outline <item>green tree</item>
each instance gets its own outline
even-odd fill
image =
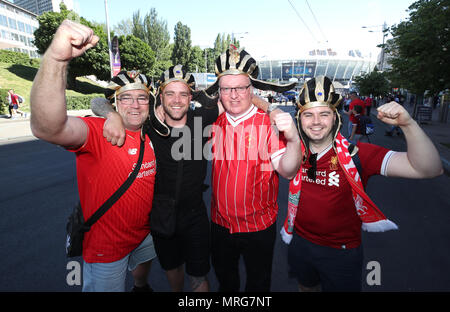
[[[149,13],[142,17],[139,10],[133,14],[132,19],[127,19],[120,22],[120,23],[113,28],[118,30],[121,35],[129,35],[131,34],[148,44],[155,53],[155,62],[151,71],[150,70],[150,75],[159,77],[162,73],[165,70],[172,65],[171,57],[172,49],[170,45],[170,35],[167,26],[167,21],[159,18],[155,8],[151,8]]]
[[[67,10],[66,6],[62,3],[60,7],[61,12],[47,12],[37,18],[39,22],[39,27],[34,33],[34,44],[37,48],[39,54],[44,54],[50,44],[57,29],[64,19],[71,18],[93,29],[95,33],[100,39],[96,47],[89,50],[83,55],[74,59],[69,63],[68,70],[68,88],[72,89],[76,89],[76,77],[88,75],[93,75],[102,80],[107,80],[110,76],[109,55],[108,51],[107,36],[100,25],[95,25],[81,17],[72,11]]]
[[[223,44],[221,34],[218,34],[214,43],[214,55],[216,59],[221,53],[222,53],[226,50],[223,49]]]
[[[238,48],[240,48],[240,41],[235,38],[231,39],[231,35],[230,34],[224,35],[226,34],[218,34],[214,43],[214,51],[215,57],[217,57],[228,49],[230,45],[231,44],[235,45]]]
[[[119,48],[121,60],[121,64],[122,70],[138,70],[142,73],[151,76],[152,74],[153,67],[155,63],[155,54],[150,47],[146,43],[132,35],[126,36],[119,36]]]
[[[188,69],[187,67],[188,72],[204,72],[206,71],[205,62],[205,51],[203,50],[198,46],[194,46],[191,50],[190,55],[190,59],[188,63]]]
[[[375,66],[375,69],[370,73],[365,74],[361,76],[355,77],[355,83],[361,94],[367,96],[372,95],[376,97],[379,96],[384,96],[388,94],[391,88],[388,80],[385,73],[379,72]]]
[[[191,31],[188,26],[184,25],[179,21],[174,28],[174,45],[171,59],[173,64],[180,64],[188,68],[189,61],[191,60]]]
[[[113,26],[113,30],[116,35],[120,36],[124,36],[131,35],[133,32],[133,24],[131,19],[129,18],[128,18],[119,22],[117,25]]]
[[[450,0],[420,0],[415,2],[408,8],[409,18],[405,21],[391,27],[390,32],[394,38],[387,41],[385,46],[386,52],[390,54],[389,62],[393,68],[389,72],[389,77],[396,86],[407,89],[421,97],[427,89],[431,94],[435,94],[450,87]]]
[[[206,48],[205,50],[204,48],[204,53],[206,53],[207,57],[207,72],[212,73],[216,72],[215,71],[215,58],[216,60],[215,54],[215,50],[212,48]]]

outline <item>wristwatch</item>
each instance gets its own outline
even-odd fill
[[[276,109],[278,105],[274,103],[270,103],[272,104],[269,104],[268,109],[267,107],[266,113],[269,114]]]

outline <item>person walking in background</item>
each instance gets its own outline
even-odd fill
[[[18,112],[22,117],[26,117],[27,115],[26,113],[19,110],[20,104],[24,103],[24,98],[17,94],[15,94],[13,89],[10,89],[8,92],[7,100],[9,104],[9,108],[10,118],[12,119],[16,118]]]
[[[364,137],[361,126],[361,115],[363,110],[361,106],[357,105],[353,108],[354,119],[356,123],[353,124],[352,131],[350,136],[348,140],[353,143],[359,142]]]
[[[366,115],[369,116],[370,116],[370,112],[373,105],[373,99],[371,94],[370,96],[366,97],[365,101],[364,99],[365,107]]]
[[[348,127],[347,126],[348,136],[349,138],[351,134],[353,126],[356,122],[355,117],[353,111],[354,107],[357,105],[361,106],[363,109],[362,114],[365,114],[365,109],[364,111],[365,104],[360,98],[357,93],[358,92],[352,91],[349,95],[351,101],[349,105],[348,111],[344,111],[345,114],[349,116]]]

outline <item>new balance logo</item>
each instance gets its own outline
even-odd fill
[[[328,185],[330,186],[334,186],[339,187],[339,174],[335,174],[337,173],[334,171],[329,174]]]

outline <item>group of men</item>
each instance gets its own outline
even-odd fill
[[[341,100],[327,77],[315,77],[303,86],[298,103],[297,128],[291,116],[253,95],[253,88],[281,92],[292,87],[273,84],[258,80],[256,61],[245,51],[231,48],[216,60],[216,83],[204,91],[196,91],[194,78],[180,65],[170,67],[161,77],[157,91],[153,91],[147,76],[134,72],[122,72],[113,78],[106,91],[107,103],[98,102],[92,107],[95,113],[108,119],[91,117],[81,118],[67,116],[65,102],[66,70],[69,62],[97,44],[98,38],[88,27],[66,20],[61,24],[43,58],[31,92],[31,125],[34,135],[42,139],[62,146],[76,154],[79,194],[85,220],[123,183],[136,164],[140,141],[145,140],[144,160],[137,179],[115,205],[86,233],[83,245],[83,291],[124,291],[126,269],[132,271],[136,291],[152,290],[146,282],[151,261],[157,256],[173,291],[183,291],[185,271],[193,291],[209,291],[208,273],[212,264],[219,283],[219,291],[240,291],[239,260],[243,256],[247,276],[245,291],[270,292],[273,253],[276,234],[277,205],[279,175],[291,181],[288,218],[282,230],[283,240],[289,244],[288,259],[291,273],[297,278],[300,290],[355,291],[361,290],[362,257],[361,228],[370,230],[395,228],[395,224],[386,219],[363,190],[370,175],[380,174],[399,177],[430,178],[442,173],[442,165],[436,149],[417,124],[401,106],[394,102],[378,107],[378,118],[386,123],[401,126],[409,148],[407,152],[394,152],[378,146],[361,143],[352,151],[348,151],[348,143],[339,133],[341,122],[337,107]],[[176,230],[170,238],[151,234],[149,221],[153,197],[162,194],[172,197],[176,193]],[[212,181],[211,222],[203,198],[208,158],[212,156]],[[351,154],[357,151],[363,170],[360,177],[352,168]],[[198,100],[202,107],[189,110],[191,100]],[[335,177],[334,183],[322,183],[322,178]],[[211,141],[211,156],[204,151]],[[110,104],[116,104],[116,112]]]

